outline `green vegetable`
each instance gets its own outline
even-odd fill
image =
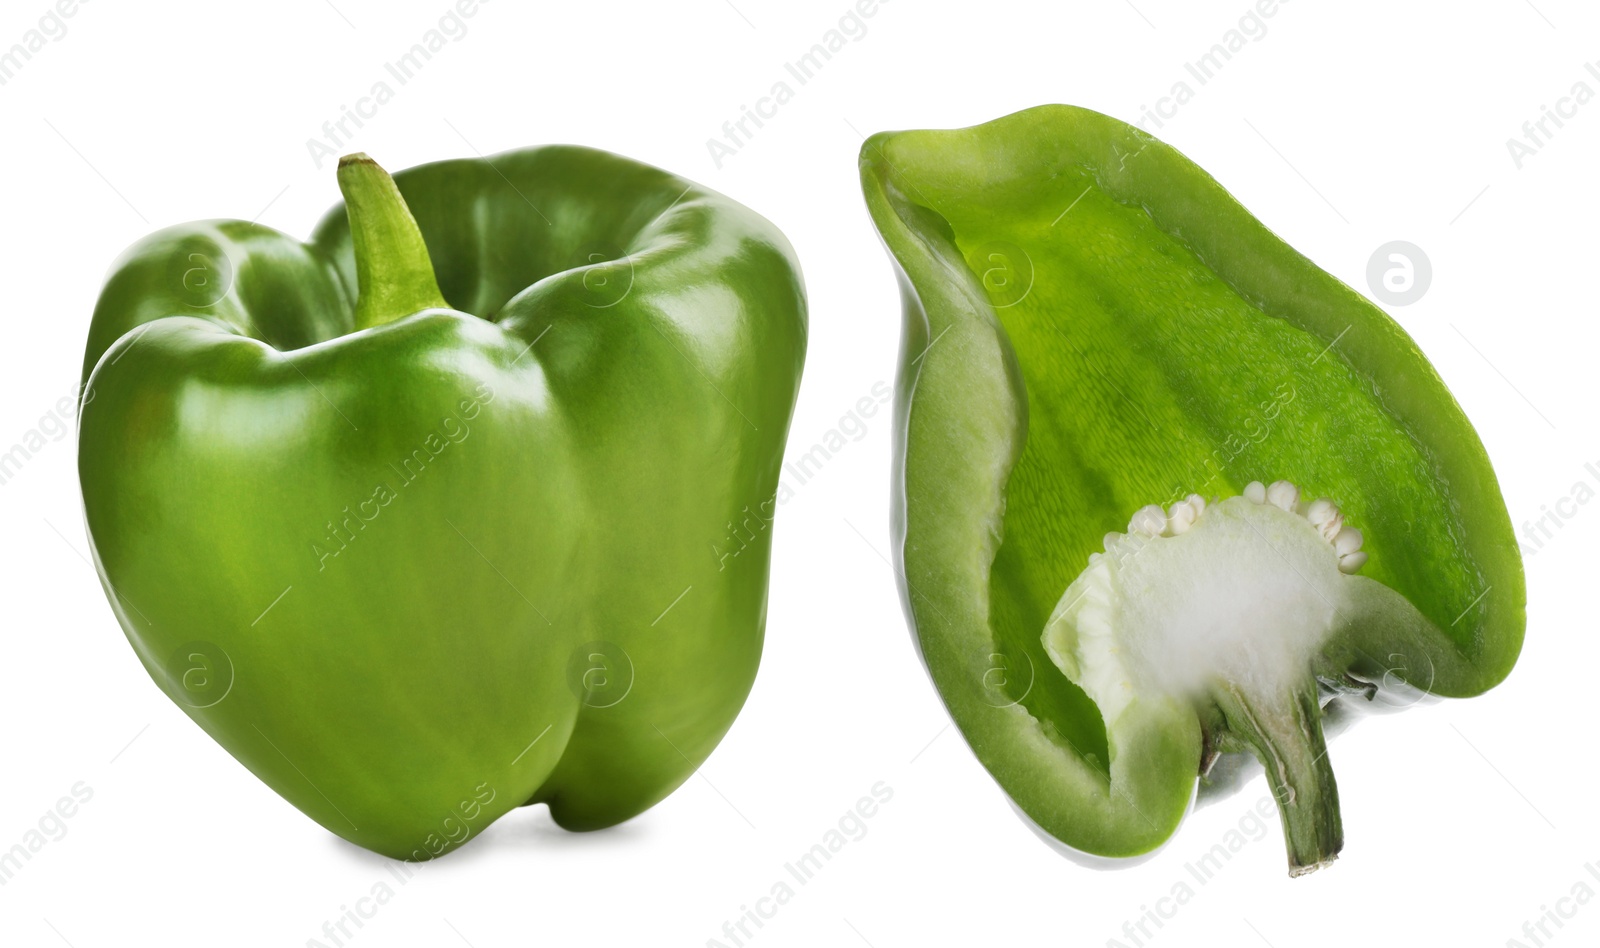
[[[363,155],[342,160],[338,177],[349,207],[334,209],[308,245],[255,223],[222,220],[170,228],[139,242],[115,265],[97,305],[85,358],[79,470],[94,555],[115,613],[151,677],[207,732],[273,789],[333,833],[389,856],[425,860],[453,848],[517,805],[546,802],[558,824],[576,831],[610,826],[648,809],[689,777],[727,731],[753,683],[763,639],[771,531],[738,533],[729,522],[773,495],[806,347],[805,295],[794,252],[773,224],[721,195],[656,169],[592,149],[553,147],[418,167],[390,177]]]
[[[1321,725],[1324,703],[1378,693],[1474,696],[1505,678],[1521,649],[1525,587],[1511,524],[1485,451],[1462,411],[1412,340],[1379,309],[1283,243],[1190,160],[1139,130],[1089,110],[1047,105],[966,130],[879,133],[861,151],[865,199],[900,274],[905,302],[893,516],[903,596],[927,666],[954,719],[985,766],[1030,819],[1061,841],[1094,855],[1128,857],[1154,850],[1173,833],[1217,753],[1249,750],[1261,759],[1279,802],[1293,875],[1331,862],[1343,843],[1336,792]]]

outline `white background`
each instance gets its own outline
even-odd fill
[[[259,783],[164,698],[135,661],[87,563],[71,433],[46,445],[0,491],[5,623],[0,645],[0,850],[16,842],[78,780],[94,797],[0,892],[0,940],[23,945],[304,945],[381,880],[396,892],[350,943],[360,945],[704,945],[759,898],[879,780],[894,797],[747,945],[1106,944],[1183,880],[1195,891],[1147,945],[1505,944],[1582,880],[1599,892],[1600,820],[1594,808],[1594,610],[1600,503],[1576,506],[1556,537],[1528,558],[1528,643],[1512,678],[1486,696],[1365,722],[1332,745],[1348,839],[1333,869],[1290,881],[1276,824],[1203,886],[1184,871],[1265,793],[1262,782],[1192,817],[1156,859],[1117,873],[1086,870],[1055,855],[1021,823],[953,728],[915,657],[887,565],[890,423],[884,413],[779,510],[765,660],[745,712],[698,776],[639,820],[601,834],[568,835],[535,809],[513,812],[465,848],[397,885],[383,860],[332,837]],[[848,12],[847,0],[549,4],[493,0],[349,142],[392,168],[543,143],[578,142],[617,151],[707,183],[765,214],[790,236],[806,268],[812,340],[790,451],[807,451],[878,381],[892,381],[899,326],[897,289],[860,198],[855,165],[862,132],[968,125],[1046,101],[1080,104],[1132,121],[1182,79],[1195,95],[1158,134],[1193,157],[1296,248],[1359,289],[1378,245],[1408,239],[1432,258],[1434,283],[1420,303],[1392,310],[1449,382],[1488,446],[1518,525],[1600,477],[1595,398],[1596,153],[1600,103],[1587,104],[1518,170],[1505,143],[1581,79],[1596,91],[1597,11],[1578,0],[1502,0],[1473,4],[1284,2],[1259,35],[1202,87],[1184,70],[1249,12],[1248,0],[940,3],[893,0],[738,153],[716,168],[705,145]],[[306,146],[449,10],[449,0],[277,0],[271,3],[91,3],[0,89],[5,344],[0,347],[0,451],[23,439],[74,386],[99,279],[120,249],[157,227],[202,217],[254,218],[302,238],[337,196],[332,167],[315,168]],[[8,0],[0,14],[0,50],[35,28],[47,0]],[[1570,903],[1576,913],[1548,944],[1595,944],[1600,905]]]

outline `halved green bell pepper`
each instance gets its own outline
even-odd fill
[[[1336,792],[1322,732],[1323,705],[1394,693],[1472,696],[1503,680],[1518,656],[1524,627],[1524,585],[1518,549],[1494,473],[1470,422],[1413,341],[1382,311],[1281,241],[1198,166],[1139,129],[1085,109],[1045,105],[969,129],[875,134],[860,151],[861,180],[871,215],[896,265],[905,300],[893,493],[895,550],[906,611],[934,682],[970,746],[1015,803],[1045,831],[1080,851],[1121,858],[1150,852],[1171,836],[1218,753],[1251,751],[1262,760],[1281,807],[1292,874],[1331,862],[1343,844]]]
[[[114,266],[98,302],[85,355],[79,469],[94,558],[116,615],[149,674],[188,715],[269,786],[333,833],[389,856],[423,860],[450,850],[517,805],[546,802],[559,825],[583,831],[619,823],[662,800],[703,762],[732,723],[753,683],[763,639],[771,530],[737,531],[732,523],[773,497],[806,347],[806,306],[798,262],[780,231],[746,207],[679,177],[614,155],[577,147],[551,147],[417,167],[390,177],[363,155],[341,161],[338,175],[349,206],[333,209],[308,245],[253,222],[214,221],[169,228],[138,243]]]

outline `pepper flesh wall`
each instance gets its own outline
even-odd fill
[[[878,133],[862,146],[861,179],[869,210],[897,268],[905,304],[897,416],[893,527],[903,602],[924,661],[953,718],[985,766],[1033,823],[1067,845],[1098,856],[1133,857],[1156,849],[1176,831],[1200,778],[1220,752],[1249,752],[1261,759],[1281,810],[1291,875],[1328,864],[1343,845],[1337,792],[1321,726],[1327,702],[1361,705],[1382,689],[1461,697],[1482,693],[1508,675],[1523,642],[1524,588],[1520,556],[1491,464],[1471,424],[1414,342],[1384,312],[1283,243],[1199,167],[1141,130],[1086,109],[1046,105],[968,129]]]

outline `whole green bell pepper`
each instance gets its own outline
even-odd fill
[[[1518,549],[1490,462],[1470,423],[1413,341],[1383,312],[1282,242],[1199,167],[1142,131],[1089,110],[1047,105],[965,130],[882,133],[865,142],[859,163],[867,205],[900,273],[905,305],[893,500],[899,577],[906,609],[933,680],[971,748],[1024,813],[1050,834],[1080,851],[1119,858],[1150,852],[1170,837],[1218,753],[1250,751],[1261,759],[1281,809],[1292,875],[1327,864],[1343,844],[1337,794],[1321,728],[1324,703],[1380,694],[1472,696],[1502,680],[1518,657],[1524,625],[1524,585]]]
[[[749,209],[684,179],[611,154],[575,147],[551,147],[418,167],[390,177],[363,155],[344,159],[337,173],[348,207],[333,209],[308,245],[253,222],[219,221],[171,227],[139,242],[113,267],[95,311],[85,357],[79,469],[94,558],[116,615],[150,676],[194,721],[279,794],[335,834],[389,856],[423,860],[450,850],[517,805],[543,802],[566,829],[598,829],[632,817],[664,798],[705,760],[735,718],[753,683],[763,640],[771,531],[735,528],[742,512],[772,498],[805,353],[806,308],[798,263],[780,231]]]

